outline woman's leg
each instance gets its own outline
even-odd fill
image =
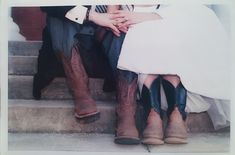
[[[155,79],[159,77],[159,75],[157,75],[149,74],[148,76],[147,74],[146,80],[145,78],[144,85],[148,88],[150,88],[152,83]]]
[[[178,144],[187,143],[187,130],[185,124],[186,114],[185,110],[186,104],[186,100],[187,92],[185,88],[183,86],[181,82],[179,77],[176,75],[165,75],[167,76],[163,76],[162,84],[164,89],[167,100],[168,106],[167,114],[168,116],[168,122],[165,134],[165,142],[168,143],[173,143]]]
[[[143,133],[143,138],[142,143],[147,144],[151,144],[155,145],[164,144],[163,137],[163,127],[161,110],[160,95],[160,86],[161,78],[157,75],[148,75],[145,81],[144,80],[144,84],[141,95],[141,101],[143,105],[144,109],[145,116],[146,126]]]
[[[175,75],[166,75],[162,77],[164,78],[163,79],[167,80],[168,81],[175,87],[177,87],[180,82],[180,80],[179,76]]]

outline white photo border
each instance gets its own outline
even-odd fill
[[[1,100],[1,106],[0,119],[1,117],[0,126],[0,154],[3,155],[40,155],[38,154],[49,155],[54,154],[59,155],[63,155],[88,154],[86,155],[95,154],[121,154],[118,152],[76,152],[68,151],[70,152],[62,151],[9,151],[8,148],[8,18],[8,11],[9,7],[30,6],[47,6],[54,5],[58,6],[67,5],[73,5],[82,4],[84,5],[99,4],[154,4],[159,3],[163,4],[182,3],[192,3],[215,4],[228,4],[231,8],[231,23],[232,49],[232,57],[235,60],[234,44],[235,42],[235,22],[234,24],[235,16],[235,4],[234,0],[111,0],[65,0],[0,0],[0,33],[0,69],[0,88],[1,92],[0,96]],[[235,62],[233,61],[231,73],[232,73],[231,80],[232,78],[232,89],[231,112],[231,123],[230,127],[231,131],[230,137],[231,141],[230,146],[230,153],[213,153],[216,154],[235,154],[234,137],[235,137],[234,133],[235,103],[235,70]],[[120,153],[123,154],[135,154],[133,153]],[[186,153],[189,154],[196,154],[194,153]],[[202,154],[208,154],[206,153],[199,153]],[[163,153],[157,153],[162,155]],[[173,154],[179,154],[178,152]],[[169,153],[164,153],[165,155]]]

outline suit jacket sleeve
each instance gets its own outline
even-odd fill
[[[65,15],[67,15],[65,14],[76,6],[53,6],[51,7],[41,7],[41,11],[45,12],[45,14],[46,12],[48,16],[50,16],[62,19],[66,19]],[[92,6],[83,6],[89,8]]]

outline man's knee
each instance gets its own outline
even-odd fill
[[[135,80],[138,76],[136,73],[129,71],[117,69],[117,74],[118,72],[117,76],[121,76],[122,77],[126,80],[129,82],[127,83],[132,83],[134,79]]]

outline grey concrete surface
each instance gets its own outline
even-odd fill
[[[32,93],[33,85],[33,76],[25,76],[9,75],[8,78],[9,82],[8,80],[9,85],[8,90],[9,99],[33,99]],[[42,91],[42,99],[72,99],[72,97],[67,85],[65,78],[55,78],[51,84],[43,90]],[[115,96],[114,93],[104,93],[102,89],[103,85],[103,80],[101,79],[95,79],[91,78],[89,82],[89,84],[91,92],[92,97],[97,100],[115,100]]]
[[[37,56],[9,56],[8,63],[8,74],[11,75],[34,75],[36,73],[37,69]]]
[[[99,120],[89,124],[84,124],[78,123],[74,116],[74,108],[72,100],[55,100],[57,101],[49,100],[45,101],[25,100],[10,100],[9,102],[8,123],[9,131],[14,132],[86,132],[91,133],[89,132],[102,133],[114,133],[115,111],[113,102],[107,102],[97,101],[98,108],[101,112]]]
[[[37,151],[72,151],[103,152],[136,152],[140,153],[147,152],[146,146],[140,145],[132,146],[122,145],[118,145],[113,143],[114,135],[110,134],[35,134],[9,133],[9,150],[12,151],[26,150]],[[199,134],[190,134],[188,140],[188,144],[178,145],[169,144],[165,144],[160,146],[149,146],[150,152],[155,153],[201,153],[224,153],[229,151],[230,147],[230,135],[227,133],[201,133]]]
[[[104,101],[97,101],[98,109],[102,112],[99,120],[89,125],[83,125],[78,123],[74,117],[73,100],[42,100],[38,101],[34,100],[9,100],[9,118],[8,122],[9,126],[9,130],[13,132],[89,132],[110,133],[114,133],[115,117],[115,108],[116,102]],[[188,132],[213,132],[214,130],[210,119],[207,113],[204,112],[196,114],[191,113],[189,114],[186,122],[188,127]],[[137,113],[137,119],[138,127],[141,128],[142,126],[142,112],[140,107]],[[166,116],[164,119],[166,125]]]
[[[36,56],[38,55],[38,51],[41,47],[42,43],[41,41],[9,41],[8,43],[9,55],[27,56]]]

